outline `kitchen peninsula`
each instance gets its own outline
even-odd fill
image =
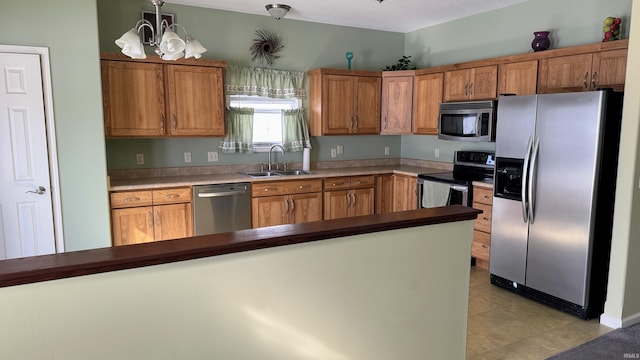
[[[171,359],[186,356],[193,358],[238,358],[297,359],[311,350],[319,358],[464,358],[466,335],[469,272],[468,268],[474,220],[480,211],[462,205],[292,225],[286,225],[151,243],[2,261],[0,267],[0,306],[17,314],[0,325],[4,345],[0,351],[2,358],[46,358],[52,353],[69,360],[80,359],[146,358]]]

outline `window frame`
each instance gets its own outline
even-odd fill
[[[255,106],[247,106],[242,104],[234,107],[248,107],[254,109],[254,133],[252,137],[255,133],[255,118],[256,114],[265,113],[274,113],[281,112],[281,110],[298,109],[302,109],[302,99],[292,98],[281,99],[255,95],[225,95],[226,107],[230,107],[232,100],[258,103],[262,102],[266,104],[268,103],[275,104],[279,103],[283,105],[287,105],[277,109],[267,110],[269,109],[261,109],[257,111]],[[283,137],[284,133],[283,124],[283,118],[281,115],[281,134],[280,141],[276,142],[261,142],[257,143],[253,142],[252,145],[253,152],[268,152],[273,145],[283,145]]]

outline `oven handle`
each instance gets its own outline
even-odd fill
[[[451,189],[462,192],[468,192],[468,186],[464,185],[451,185]]]

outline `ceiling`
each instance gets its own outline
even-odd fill
[[[528,0],[384,0],[380,2],[376,0],[280,0],[282,4],[288,5],[292,8],[284,18],[313,22],[377,30],[405,33],[460,18],[520,3]],[[167,0],[170,3],[269,16],[264,5],[271,3],[267,0]]]

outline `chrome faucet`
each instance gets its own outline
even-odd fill
[[[281,145],[277,144],[276,144],[272,146],[271,147],[269,151],[268,166],[268,171],[271,171],[272,169],[272,163],[271,158],[272,152],[274,149],[279,147],[280,148],[282,153],[284,154],[284,149]]]

